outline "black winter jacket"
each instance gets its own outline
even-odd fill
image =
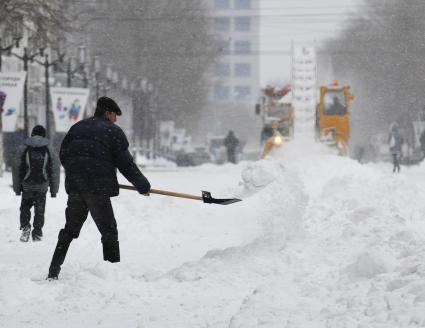
[[[73,125],[63,140],[60,151],[60,160],[65,169],[65,187],[68,194],[77,193],[87,193],[100,194],[110,196],[118,196],[119,190],[116,172],[116,168],[135,186],[140,193],[147,193],[150,189],[150,184],[146,178],[140,171],[134,162],[132,157],[128,150],[129,144],[125,135],[121,128],[106,119],[98,117],[93,117],[80,121]]]

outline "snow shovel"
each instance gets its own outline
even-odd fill
[[[198,196],[187,194],[168,191],[154,189],[150,189],[149,193],[169,196],[183,198],[203,201],[205,203],[213,204],[228,205],[237,202],[241,201],[241,199],[217,199],[212,197],[210,192],[206,191],[202,191],[202,196]],[[118,186],[122,189],[132,190],[137,191],[135,187],[127,185],[121,185],[121,184]]]

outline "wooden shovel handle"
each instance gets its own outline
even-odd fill
[[[174,192],[162,190],[154,189],[150,189],[149,193],[156,194],[164,195],[169,196],[183,198],[197,200],[203,201],[203,199],[201,196],[197,196],[188,194]],[[122,185],[120,183],[119,187],[122,189],[132,190],[137,191],[137,190],[134,186]]]

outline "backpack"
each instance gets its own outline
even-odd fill
[[[27,183],[33,185],[42,184],[47,182],[47,166],[49,163],[49,155],[47,146],[32,148],[34,147],[28,147],[24,154],[24,158],[26,167],[26,172],[25,176],[23,180]]]

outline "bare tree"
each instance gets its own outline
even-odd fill
[[[425,10],[425,2],[418,0],[403,2],[392,0],[367,0],[363,11],[349,23],[343,34],[338,39],[327,42],[323,50],[330,55],[336,77],[341,79],[352,85],[357,98],[353,104],[353,112],[354,124],[353,137],[361,142],[377,132],[382,132],[387,130],[390,123],[396,121],[407,129],[410,129],[410,124],[425,105],[425,97],[423,93],[425,86],[425,81],[423,77],[425,72],[425,63],[422,58],[425,53],[425,43],[422,38],[425,31],[425,23],[421,17],[421,13]]]
[[[4,30],[25,28],[33,33],[34,42],[44,45],[48,43],[53,43],[66,32],[70,30],[71,19],[69,15],[68,6],[70,2],[66,2],[62,0],[0,0],[0,14],[1,12],[0,28]]]
[[[175,119],[181,123],[197,119],[207,96],[206,79],[205,73],[218,54],[215,38],[210,34],[208,13],[202,2],[197,0],[181,0],[177,1],[155,0],[102,1],[98,0],[83,22],[82,35],[91,46],[92,54],[98,53],[102,55],[102,60],[113,64],[121,72],[135,79],[139,77],[148,79],[155,87],[157,94],[158,108],[162,119]]]

